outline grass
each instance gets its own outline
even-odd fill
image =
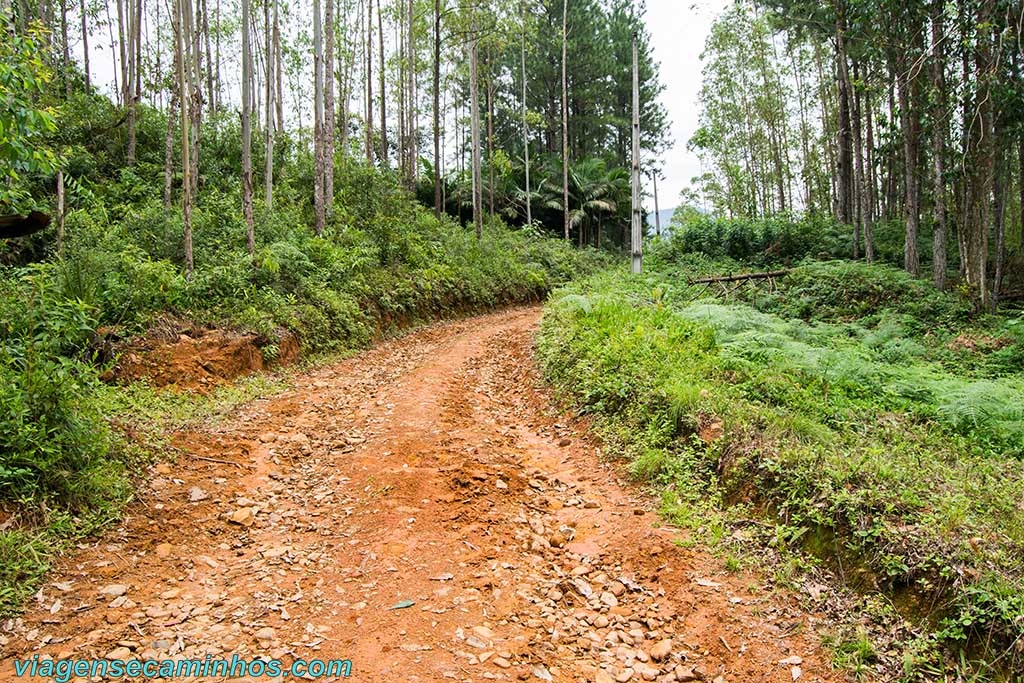
[[[886,594],[929,644],[909,662],[887,661],[896,679],[923,680],[936,666],[956,669],[961,656],[985,677],[1024,669],[1024,652],[1014,646],[1024,638],[1024,374],[1019,359],[1024,348],[1017,320],[1002,317],[970,318],[960,298],[939,293],[889,267],[835,262],[802,264],[774,290],[750,287],[727,298],[685,283],[696,273],[737,270],[739,264],[715,262],[704,257],[655,254],[654,268],[637,278],[620,271],[600,274],[559,292],[546,309],[538,344],[547,378],[579,411],[597,416],[605,435],[628,455],[632,473],[661,491],[664,512],[713,543],[727,541],[751,516],[771,521],[773,530],[760,532],[758,542],[835,566],[838,557],[849,582],[864,592]],[[860,666],[870,658],[857,639],[836,649],[837,659]]]

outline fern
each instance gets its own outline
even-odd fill
[[[955,429],[962,431],[981,429],[1002,422],[1011,422],[1020,421],[1024,415],[1024,404],[1019,393],[999,382],[982,380],[963,385],[940,398],[936,411],[938,418]]]

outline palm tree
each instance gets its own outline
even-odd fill
[[[619,218],[619,207],[628,206],[629,184],[629,174],[624,168],[610,168],[604,160],[592,158],[581,160],[571,165],[569,171],[569,219],[570,227],[578,230],[580,246],[585,243],[588,233],[593,236],[595,245],[600,246],[602,228],[605,220]],[[537,189],[543,207],[562,213],[563,207],[562,187],[549,180],[554,175],[549,173]]]

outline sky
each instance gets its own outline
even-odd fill
[[[677,206],[680,191],[691,185],[690,180],[701,173],[698,157],[686,149],[686,144],[697,128],[701,108],[699,100],[702,67],[700,56],[714,19],[725,9],[728,0],[647,0],[647,26],[651,36],[655,59],[661,64],[660,77],[666,88],[661,97],[671,121],[670,135],[673,145],[662,159],[665,178],[658,186],[661,209]]]

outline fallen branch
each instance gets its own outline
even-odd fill
[[[206,462],[218,464],[231,465],[242,468],[247,468],[254,469],[255,465],[248,463],[227,460],[202,456],[195,454],[183,449],[173,446],[169,446],[169,449],[187,457]]]
[[[182,450],[181,452],[186,456],[201,461],[219,464],[230,465],[242,468],[256,468],[252,464],[226,460],[201,456]]]
[[[713,277],[690,280],[688,284],[716,283],[733,282],[760,279],[768,279],[785,276],[791,272],[791,268],[786,270],[770,271]]]

